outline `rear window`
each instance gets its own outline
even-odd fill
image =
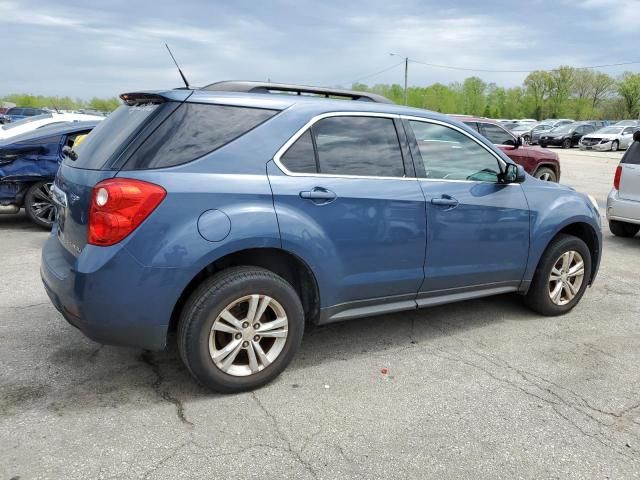
[[[201,157],[227,144],[256,127],[279,112],[273,110],[208,104],[184,103],[177,108],[144,142],[126,163],[124,169],[129,170],[169,167],[186,163]]]
[[[122,105],[102,121],[98,125],[87,138],[75,150],[78,155],[77,160],[73,161],[66,156],[64,163],[76,168],[89,169],[101,169],[133,136],[147,119],[160,107],[156,104],[145,104],[132,106]]]

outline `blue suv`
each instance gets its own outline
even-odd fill
[[[482,136],[456,120],[432,112],[393,105],[383,97],[357,92],[254,82],[219,82],[203,88],[123,94],[124,104],[99,125],[76,150],[68,150],[54,182],[53,196],[58,208],[58,223],[43,249],[41,273],[48,296],[67,321],[99,343],[164,349],[169,331],[177,330],[178,349],[185,364],[197,380],[214,391],[233,392],[256,388],[275,378],[288,364],[299,347],[306,321],[321,324],[511,292],[522,294],[527,305],[543,315],[558,315],[572,310],[596,276],[602,249],[600,217],[594,200],[570,188],[531,177]]]

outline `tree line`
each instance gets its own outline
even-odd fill
[[[572,118],[577,120],[596,119],[640,119],[640,74],[627,72],[616,78],[602,72],[563,66],[553,71],[536,71],[529,74],[521,86],[505,88],[493,83],[487,83],[477,76],[467,78],[462,82],[453,82],[448,84],[436,83],[425,87],[413,86],[407,89],[407,105],[447,113],[454,113],[495,118],[534,118],[539,120],[547,118]],[[379,84],[372,86],[355,82],[351,87],[356,90],[378,93],[399,104],[404,103],[404,91],[402,86],[397,84]]]
[[[74,99],[70,97],[48,96],[24,94],[11,94],[1,98],[0,101],[4,101],[14,103],[17,107],[47,108],[63,110],[68,110],[91,109],[107,113],[116,109],[122,103],[117,97],[109,98],[101,98],[95,97],[87,101],[79,98]]]

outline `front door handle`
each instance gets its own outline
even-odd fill
[[[336,195],[333,191],[320,187],[316,187],[309,191],[301,191],[299,194],[301,198],[306,199],[324,201],[330,201],[335,199]]]
[[[458,205],[458,201],[454,198],[449,196],[443,195],[443,196],[431,199],[431,202],[433,205],[444,206],[454,207]]]

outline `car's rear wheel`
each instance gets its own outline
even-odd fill
[[[52,182],[41,181],[32,185],[27,192],[24,203],[25,210],[29,219],[37,225],[43,228],[50,229],[56,219],[56,210],[51,193],[52,187]]]
[[[182,359],[193,376],[203,385],[218,392],[231,393],[253,389],[264,385],[279,375],[291,361],[300,344],[304,328],[304,311],[297,293],[289,283],[271,271],[255,267],[234,267],[219,273],[204,282],[191,296],[183,309],[178,328],[178,346]]]
[[[616,140],[614,140],[611,145],[611,151],[614,152],[618,151],[619,147],[619,142]]]
[[[534,176],[538,179],[544,181],[557,182],[557,178],[555,172],[551,169],[547,167],[541,167],[536,171]]]
[[[572,145],[572,143],[570,139],[565,139],[562,143],[562,148],[566,149],[570,149]]]
[[[609,225],[610,231],[616,236],[628,238],[633,237],[640,231],[640,225],[623,222],[610,220]]]
[[[576,306],[582,297],[590,281],[591,275],[591,255],[588,247],[583,240],[571,235],[561,234],[554,239],[541,258],[533,278],[531,286],[525,297],[525,303],[533,310],[543,315],[554,316],[566,313]]]

